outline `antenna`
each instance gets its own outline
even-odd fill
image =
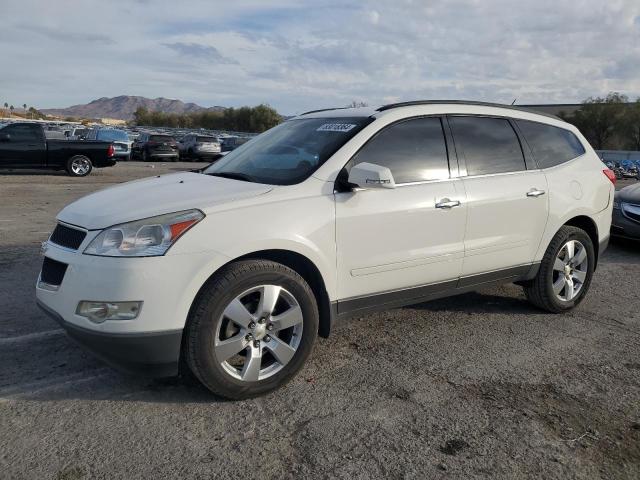
[[[512,106],[515,105],[517,98],[514,98],[513,102],[511,104]]]

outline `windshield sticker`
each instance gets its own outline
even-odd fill
[[[353,124],[339,123],[328,123],[324,124],[317,129],[317,131],[338,132],[347,132],[356,127],[357,125]]]

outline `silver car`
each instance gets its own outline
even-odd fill
[[[217,158],[221,155],[221,145],[218,138],[211,136],[199,134],[188,134],[178,141],[178,146],[181,157],[194,161],[196,160],[205,159],[211,160]]]

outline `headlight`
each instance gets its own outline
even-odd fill
[[[176,242],[178,238],[194,225],[204,218],[204,214],[198,210],[189,210],[149,218],[113,226],[104,230],[89,244],[84,253],[90,255],[120,257],[162,256]]]

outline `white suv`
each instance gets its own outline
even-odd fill
[[[176,173],[107,188],[72,203],[60,212],[56,229],[43,247],[45,258],[36,289],[38,303],[75,338],[114,365],[162,377],[190,371],[214,393],[231,398],[244,398],[268,392],[292,378],[305,362],[318,335],[327,337],[335,322],[346,317],[460,293],[499,282],[518,282],[534,305],[551,312],[561,312],[576,306],[587,293],[599,256],[607,244],[611,220],[615,179],[576,128],[556,118],[499,105],[450,102],[415,102],[372,108],[314,111],[291,119],[255,138],[200,173]]]

